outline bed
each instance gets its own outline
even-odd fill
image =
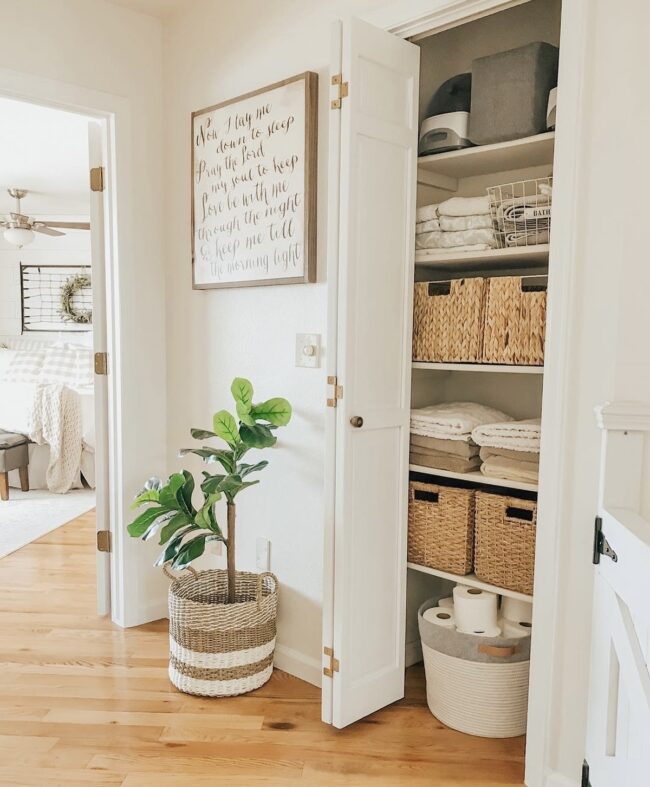
[[[25,434],[32,442],[29,446],[29,479],[31,489],[46,489],[62,493],[70,489],[85,486],[95,487],[95,426],[92,354],[89,348],[70,345],[46,345],[39,347],[0,347],[0,429]],[[19,486],[18,472],[11,472],[9,478],[11,486]]]

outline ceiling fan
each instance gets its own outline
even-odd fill
[[[3,236],[6,241],[20,248],[32,242],[35,237],[34,233],[38,233],[53,236],[61,236],[66,234],[59,229],[66,229],[89,230],[90,226],[89,222],[77,222],[43,221],[33,219],[21,213],[21,200],[27,195],[28,191],[24,189],[10,188],[7,193],[16,201],[16,210],[6,215],[4,219],[0,219],[0,228],[4,228]]]

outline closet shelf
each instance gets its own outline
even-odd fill
[[[501,269],[544,266],[548,264],[549,250],[548,244],[541,244],[525,247],[497,249],[478,252],[470,252],[460,253],[451,251],[440,254],[436,254],[425,251],[416,251],[415,256],[416,265],[424,268],[454,271],[465,270],[478,270],[483,267],[489,271]]]
[[[533,602],[533,596],[514,591],[496,586],[478,579],[475,574],[463,575],[458,575],[408,562],[407,567],[414,570],[473,587],[492,592],[502,595],[529,602]]]
[[[542,375],[544,371],[544,366],[503,365],[495,364],[465,363],[436,363],[413,361],[412,368],[416,370],[438,371],[461,372],[477,372],[496,373],[519,374],[537,374]]]
[[[443,185],[447,179],[452,181],[464,178],[527,168],[544,165],[552,165],[553,161],[555,132],[547,132],[533,136],[506,142],[480,146],[426,156],[418,158],[418,181],[432,186],[431,180],[439,176]],[[454,190],[452,182],[442,188]]]
[[[539,488],[537,484],[488,477],[478,471],[465,473],[455,472],[413,464],[409,464],[409,470],[411,471],[442,478],[456,479],[486,486],[537,492]]]

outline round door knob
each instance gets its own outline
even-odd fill
[[[350,418],[350,422],[353,427],[357,428],[361,428],[363,425],[363,418],[360,416],[354,416]]]

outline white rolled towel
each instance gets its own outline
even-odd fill
[[[479,197],[453,197],[441,203],[438,206],[438,216],[458,217],[490,214],[490,202],[488,196],[481,196]]]
[[[416,222],[418,223],[438,218],[438,204],[431,204],[429,205],[422,206],[416,209]]]

